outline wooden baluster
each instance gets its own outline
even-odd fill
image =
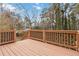
[[[56,32],[55,37],[56,42],[55,40],[56,44],[57,42],[57,37],[58,37]]]
[[[53,43],[53,32],[50,32],[50,38]]]
[[[1,43],[1,31],[0,33],[0,45]]]
[[[49,38],[51,42],[51,33],[49,31]]]
[[[8,32],[8,41],[10,41],[10,32]]]
[[[3,32],[3,43],[5,43],[5,32]]]
[[[10,41],[10,32],[8,32],[9,38],[8,36],[8,41]]]
[[[72,46],[71,42],[72,38],[70,33],[69,35],[68,44],[70,46]]]
[[[16,30],[14,28],[13,34],[14,32],[13,38],[14,36],[14,40],[13,40],[15,43],[16,39]]]
[[[8,37],[9,35],[8,40],[9,42],[10,40],[10,32],[8,32]]]
[[[11,40],[15,40],[13,39],[14,35],[13,37],[13,32],[11,32],[11,38],[12,36]]]
[[[49,32],[49,37],[50,41],[52,41],[51,36],[51,32]]]
[[[60,42],[62,45],[62,32],[61,34],[61,38]]]
[[[57,32],[55,36],[56,36],[56,44],[57,42],[57,36],[58,38]]]
[[[6,42],[6,32],[4,32],[4,42]]]
[[[70,37],[69,39],[69,33],[67,33],[67,46],[69,45],[69,41]]]
[[[61,38],[60,42],[62,45],[62,32],[61,34]]]
[[[57,33],[58,35],[57,42],[59,45],[59,32]]]
[[[7,41],[6,36],[6,32],[4,32],[4,42],[6,42]]]
[[[10,38],[10,31],[9,34],[9,41],[11,41]]]
[[[73,34],[73,38],[74,40],[73,45],[76,46],[76,34]]]
[[[10,32],[11,34],[10,33],[11,39],[9,40],[12,40],[12,32]]]
[[[6,41],[7,43],[7,38],[6,33],[5,31],[3,36],[4,38],[4,45]]]
[[[12,41],[12,36],[13,32],[11,32],[11,39]]]
[[[13,35],[12,37],[13,32],[11,32],[11,40],[13,40]]]
[[[1,43],[3,43],[3,31],[2,34],[2,38]]]
[[[68,44],[68,33],[66,33],[66,38],[65,36],[66,40],[66,47]]]
[[[52,32],[50,32],[50,37],[51,41],[53,41],[52,36]]]
[[[56,34],[58,34],[57,43],[59,43],[59,32]]]
[[[77,46],[76,50],[79,51],[79,32],[77,32],[76,35],[76,46]]]
[[[54,43],[56,40],[56,33],[54,33]]]
[[[60,32],[59,34],[59,38],[58,42],[60,45],[60,38],[61,40],[60,36]]]
[[[10,40],[15,40],[14,37],[14,32],[12,32],[12,39]]]
[[[53,36],[53,32],[51,32],[51,37],[52,43],[54,39]]]
[[[57,36],[58,38],[57,32],[55,36],[56,36],[56,44],[57,42]]]
[[[65,33],[65,45],[67,45],[67,33]]]
[[[66,34],[64,32],[63,36],[64,34],[64,47],[65,45],[65,36]]]
[[[3,44],[4,42],[4,38],[5,40],[4,35],[4,31],[3,34]]]
[[[51,38],[53,43],[54,39],[53,36],[54,38],[53,33],[53,32],[51,32]]]
[[[64,44],[64,32],[63,34],[63,46]]]
[[[57,31],[57,36],[56,40],[57,38],[57,44],[58,42],[59,36]]]
[[[45,30],[43,30],[43,42],[46,42],[45,37]]]
[[[1,33],[1,44],[2,42],[2,31]]]
[[[57,33],[55,31],[55,42],[57,41],[56,38],[57,40],[56,36],[57,38]]]
[[[3,34],[3,42],[1,43],[4,43],[4,31]]]
[[[9,32],[5,32],[7,33],[7,38],[6,42],[10,41],[9,40]]]
[[[55,37],[56,39],[55,35],[55,31],[54,34],[54,43],[55,41]]]
[[[3,40],[4,44],[5,44],[6,40],[7,42],[6,37],[5,33],[6,33],[5,31],[3,34],[4,42]]]
[[[62,43],[64,46],[64,33],[62,33]]]
[[[11,42],[11,31],[9,34],[9,39]]]
[[[70,46],[72,46],[72,42],[73,38],[72,39],[72,34],[68,35],[70,36],[69,43]]]

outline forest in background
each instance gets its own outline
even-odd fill
[[[17,30],[28,29],[26,28],[38,29],[42,29],[57,30],[78,30],[79,28],[79,4],[77,3],[49,3],[49,7],[47,8],[43,8],[40,15],[41,17],[40,16],[40,21],[37,21],[37,19],[34,19],[36,20],[32,22],[32,19],[36,18],[34,16],[35,16],[32,12],[33,16],[33,17],[29,18],[27,15],[31,16],[27,13],[28,14],[24,16],[26,17],[22,18],[25,20],[22,20],[18,14],[17,16],[15,12],[11,12],[10,10],[4,10],[3,6],[2,8],[2,2],[0,5],[0,29],[12,29],[16,28]],[[26,10],[25,7],[24,9]]]

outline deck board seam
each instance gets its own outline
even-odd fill
[[[14,56],[18,56],[18,54],[16,54],[16,49],[14,48],[9,45],[8,47],[10,47],[10,50],[16,55]],[[12,50],[14,49],[14,51]]]
[[[3,46],[0,46],[0,50],[2,57],[3,55],[1,48]]]
[[[1,49],[3,56],[5,56],[2,49],[2,45],[1,48]]]
[[[14,55],[15,55],[7,45],[6,46],[4,46],[6,49],[9,49],[7,50],[11,57],[12,56],[11,53]],[[7,47],[6,46],[7,46]],[[8,50],[9,50],[9,51]],[[10,52],[9,52],[10,51]],[[10,52],[11,52],[11,53]]]
[[[24,56],[23,55],[23,52],[19,52],[21,51],[16,49],[19,49],[18,47],[16,48],[14,45],[15,45],[14,43],[13,47],[19,54],[20,55]]]
[[[37,51],[35,51],[28,47],[28,49],[32,52],[37,53],[35,54],[42,56],[40,55],[45,55],[43,54],[39,54],[39,52]],[[22,45],[23,46],[26,44]],[[25,45],[25,47],[26,47],[26,46]],[[32,47],[33,49],[33,46]]]
[[[26,56],[27,54],[28,53],[24,52],[23,47],[22,49],[20,45],[20,51],[21,50]],[[19,46],[18,47],[17,45],[15,46],[19,48]]]
[[[3,45],[4,50],[5,48],[6,54],[7,52],[10,56],[10,54]]]
[[[28,51],[32,52],[32,54],[39,55],[33,51],[30,51],[32,50],[28,48],[27,47]],[[24,48],[25,51],[27,49],[23,47],[26,47],[24,45],[20,46]]]

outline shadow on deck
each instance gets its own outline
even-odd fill
[[[31,39],[28,39],[24,40],[13,43],[0,46],[0,55],[3,56],[79,56],[79,52],[69,49],[68,49],[61,47],[49,44],[37,41]]]

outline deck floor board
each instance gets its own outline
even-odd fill
[[[62,47],[58,47],[60,46],[53,45],[46,43],[45,43],[38,41],[30,39],[26,39],[24,40],[15,42],[15,43],[8,44],[0,46],[0,56],[79,56],[79,52],[69,49]]]
[[[9,56],[10,55],[7,50],[6,50],[4,46],[1,47],[3,55],[4,56]]]
[[[0,56],[4,56],[3,55],[1,48],[1,45],[0,47]]]
[[[6,46],[8,45],[4,45],[4,47],[9,54],[11,56],[15,56],[15,54]]]

